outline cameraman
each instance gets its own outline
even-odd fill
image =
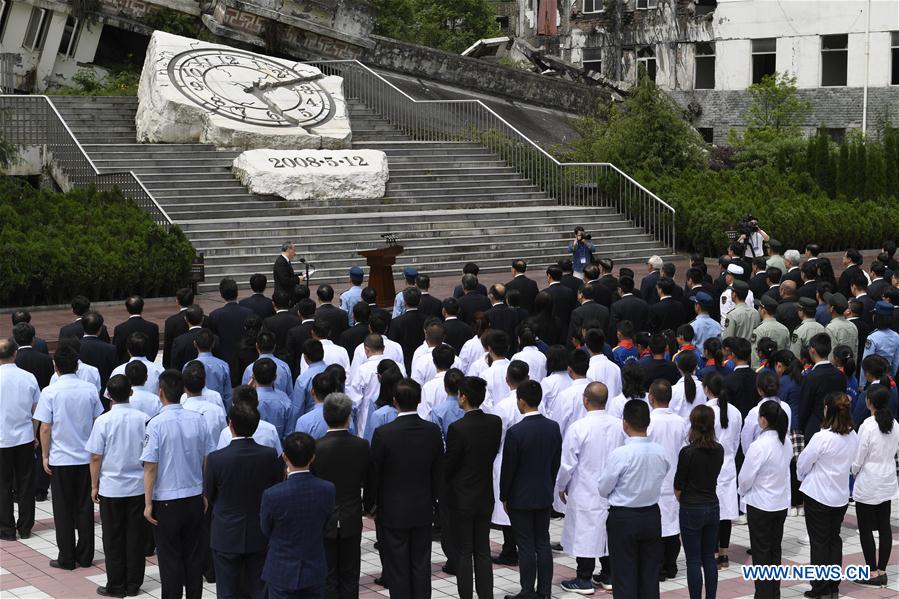
[[[593,236],[585,234],[585,229],[581,226],[577,226],[574,230],[575,239],[568,245],[568,251],[572,253],[573,272],[574,276],[582,280],[584,279],[584,268],[593,261],[593,255],[595,247],[591,240]]]
[[[745,245],[744,257],[753,258],[764,256],[763,249],[764,242],[770,239],[767,233],[759,227],[758,220],[748,214],[739,225],[740,236],[736,239]]]

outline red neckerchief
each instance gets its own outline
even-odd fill
[[[648,348],[643,350],[639,353],[639,357],[641,358],[647,356],[651,356],[651,352]]]
[[[711,358],[706,360],[706,366],[715,366],[716,364],[715,360]]]
[[[692,344],[685,344],[681,346],[680,351],[695,351],[697,348]]]
[[[633,340],[623,339],[625,340],[620,340],[618,346],[617,344],[616,349],[620,347],[628,350],[633,349],[634,345],[634,344]]]

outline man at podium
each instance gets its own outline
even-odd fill
[[[299,283],[305,279],[305,274],[296,274],[291,263],[296,254],[295,244],[291,241],[285,241],[281,246],[281,253],[276,259],[273,266],[274,288],[276,292],[280,289],[288,293],[288,297],[293,298],[296,287]]]

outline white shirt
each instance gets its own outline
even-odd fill
[[[720,420],[720,407],[717,399],[708,400],[707,404],[715,412],[715,419],[714,423],[716,439],[722,446],[724,450],[724,461],[718,479],[719,483],[730,480],[736,477],[735,456],[740,445],[741,435],[741,415],[738,408],[729,403],[727,408],[728,422],[727,428],[722,428]]]
[[[433,352],[434,348],[427,346],[424,350],[418,353],[418,357],[414,358],[411,367],[410,377],[421,385],[423,385],[434,378],[437,370],[433,360]],[[461,368],[461,362],[456,355],[451,368]]]
[[[132,386],[132,394],[129,401],[132,407],[141,411],[146,415],[148,419],[153,417],[161,410],[162,406],[161,402],[157,394],[149,392],[145,386]]]
[[[459,355],[462,365],[462,370],[468,376],[472,376],[469,371],[475,361],[486,356],[487,352],[483,346],[482,341],[479,337],[475,336],[464,343]]]
[[[273,448],[279,456],[283,453],[283,449],[275,426],[261,419],[252,437],[254,441],[260,445]],[[218,439],[218,443],[216,449],[221,449],[227,446],[233,440],[230,428],[226,426],[222,431]],[[245,437],[236,437],[237,440]]]
[[[746,503],[758,509],[771,512],[789,509],[791,491],[789,466],[793,455],[793,447],[788,435],[782,444],[775,430],[766,430],[750,445],[738,476],[738,491]]]
[[[827,429],[822,429],[812,437],[797,459],[796,467],[798,480],[802,481],[800,489],[805,495],[829,507],[840,507],[847,504],[850,496],[849,483],[850,468],[858,447],[858,437],[854,430],[842,436]]]
[[[434,376],[423,385],[421,391],[421,400],[416,411],[423,420],[430,420],[431,413],[435,406],[444,401],[447,397],[444,381],[446,371],[441,372],[436,372]]]
[[[620,393],[607,401],[606,412],[615,417],[621,419],[623,416],[623,410],[626,403],[632,399],[642,399],[648,406],[649,404],[647,395],[638,398],[626,397]]]
[[[147,379],[144,386],[149,392],[154,394],[158,393],[158,382],[159,376],[164,370],[162,367],[148,360],[143,356],[131,357],[126,363],[118,366],[112,371],[111,376],[120,374],[124,375],[127,364],[136,360],[141,362],[147,367]]]
[[[322,345],[324,354],[323,361],[327,367],[336,363],[344,368],[345,372],[349,372],[350,368],[350,362],[348,354],[344,347],[334,344],[330,339],[325,339],[320,341]],[[309,366],[304,355],[301,359],[300,374]]]
[[[587,378],[574,379],[567,388],[559,392],[555,400],[553,408],[552,419],[556,421],[559,426],[563,439],[571,424],[579,420],[588,413],[583,405],[583,395],[585,388],[592,382]]]
[[[353,402],[356,409],[356,430],[359,436],[363,435],[369,415],[380,393],[380,381],[377,375],[377,369],[380,362],[387,358],[382,353],[371,356],[355,370],[346,387],[346,393]]]
[[[204,396],[194,396],[183,399],[181,403],[186,410],[190,410],[198,413],[202,415],[206,423],[208,437],[213,440],[218,438],[221,432],[227,425],[225,412],[221,407],[209,401]]]
[[[561,371],[550,374],[541,381],[542,394],[542,399],[539,408],[540,412],[545,416],[552,418],[556,398],[560,392],[571,385],[573,381],[566,371]]]
[[[389,339],[385,336],[382,336],[384,344],[384,349],[383,356],[388,359],[392,360],[396,363],[404,377],[406,376],[405,365],[402,347],[396,342]],[[355,348],[352,360],[352,364],[347,374],[347,381],[351,380],[355,370],[367,361],[367,358],[364,351],[364,343],[361,343]]]
[[[720,316],[720,323],[723,328],[725,325],[727,316],[736,306],[732,296],[732,288],[729,287],[720,294],[719,301],[721,307]],[[749,306],[754,306],[754,297],[752,291],[749,290],[745,302]]]
[[[34,430],[32,420],[32,413],[40,397],[40,389],[33,374],[23,369],[18,368],[14,363],[0,365],[0,423],[0,448],[9,448],[34,442]]]
[[[663,447],[670,466],[663,483],[661,492],[662,496],[674,494],[673,482],[680,451],[686,444],[686,436],[688,429],[688,425],[679,415],[675,414],[668,408],[655,408],[650,411],[650,423],[647,431],[647,435],[651,441]]]
[[[683,418],[689,420],[690,412],[697,406],[706,404],[707,399],[701,383],[695,375],[691,375],[695,386],[696,391],[694,399],[692,403],[687,400],[685,388],[685,379],[683,375],[672,387],[672,397],[669,406],[672,412],[679,415]]]
[[[49,466],[65,466],[90,464],[90,453],[84,448],[92,430],[94,419],[104,412],[98,391],[92,384],[80,379],[74,374],[66,374],[46,387],[41,393],[38,404],[33,416],[35,420],[51,425],[51,441],[49,451]]]
[[[778,401],[781,407],[786,413],[788,422],[787,431],[791,430],[791,409],[789,405],[775,397],[767,397],[760,400],[757,405],[750,409],[743,423],[741,435],[741,445],[744,455],[748,450],[749,446],[758,438],[762,430],[759,426],[758,421],[758,414],[761,405],[769,401]]]
[[[99,371],[96,367],[84,363],[79,360],[78,363],[78,367],[75,376],[81,380],[88,382],[94,385],[99,393],[102,387]],[[54,372],[50,380],[50,384],[56,383],[60,378],[58,374]]]
[[[529,368],[528,377],[532,380],[540,382],[546,377],[546,356],[535,346],[525,346],[510,359],[513,360],[520,360],[528,364]]]
[[[602,382],[608,387],[608,397],[614,397],[620,394],[622,390],[621,375],[620,368],[603,354],[598,354],[590,358],[587,378],[592,382]]]
[[[859,442],[850,470],[855,476],[855,484],[853,490],[853,497],[856,501],[872,505],[878,504],[892,499],[899,495],[899,484],[896,477],[895,456],[899,447],[899,424],[894,422],[891,432],[887,434],[882,433],[874,417],[870,416],[860,425],[858,433]]]
[[[204,387],[201,391],[200,398],[220,408],[223,413],[227,414],[223,400],[219,392]],[[183,405],[187,398],[187,394],[183,393],[179,400]]]
[[[507,359],[496,360],[483,372],[482,377],[487,383],[486,394],[484,403],[489,408],[493,405],[509,395],[510,389],[506,381],[506,375],[508,367],[511,362]]]

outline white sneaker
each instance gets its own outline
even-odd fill
[[[738,518],[732,522],[734,523],[732,524],[739,526],[747,525],[747,518],[745,514],[740,514]]]
[[[799,515],[799,511],[797,507],[790,507],[788,511],[788,516],[793,517],[795,517]]]
[[[802,536],[797,539],[798,543],[802,545],[809,545],[810,541],[810,539],[808,535],[807,534]]]
[[[798,512],[797,516],[803,516],[804,518],[804,506],[800,506],[797,508]]]

